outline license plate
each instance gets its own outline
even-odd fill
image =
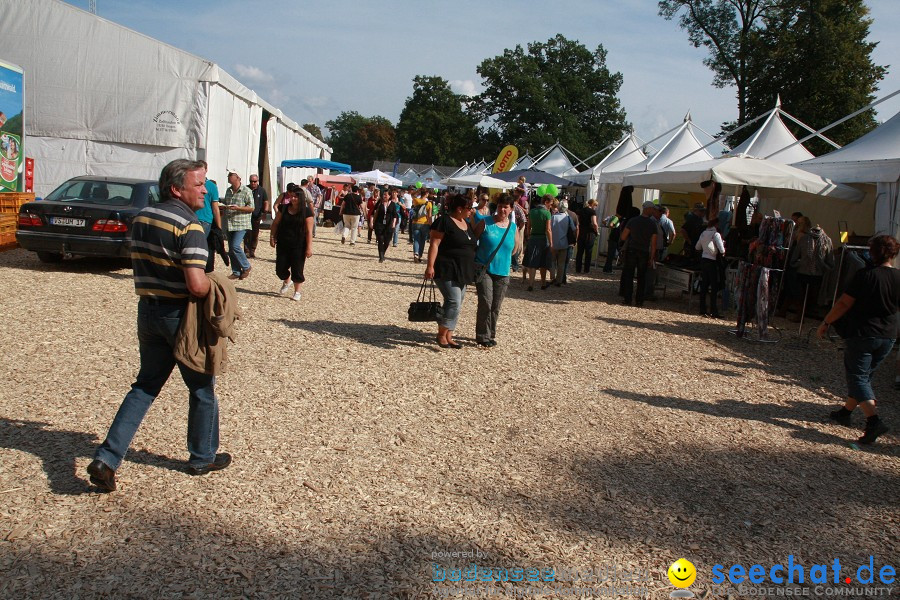
[[[86,223],[85,219],[74,218],[64,217],[51,217],[50,220],[51,224],[56,225],[62,226],[79,227],[84,227]]]

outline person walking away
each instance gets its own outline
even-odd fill
[[[254,204],[252,192],[247,187],[242,185],[240,176],[233,172],[228,175],[229,186],[226,192],[223,207],[225,209],[229,243],[229,254],[231,262],[232,274],[229,279],[246,279],[251,274],[251,266],[243,248],[243,241],[248,231],[252,229],[251,216],[254,210]]]
[[[564,263],[562,282],[563,286],[567,284],[568,267],[575,253],[575,245],[579,231],[578,216],[576,212],[570,209],[569,199],[569,195],[565,194],[562,200],[560,200],[560,204],[568,215],[575,228],[575,236],[569,239],[566,255]]]
[[[298,301],[302,298],[301,287],[305,281],[304,270],[306,259],[312,256],[312,243],[315,217],[313,209],[309,206],[301,189],[296,189],[286,193],[289,203],[280,205],[270,231],[270,244],[276,251],[275,271],[282,283],[278,294],[282,295],[290,291],[292,282],[294,290],[292,300]]]
[[[319,181],[316,177],[314,181],[311,177],[307,182],[306,189],[312,201],[313,223],[313,238],[316,234],[318,218],[324,199],[324,193],[322,188],[318,185]]]
[[[87,470],[91,483],[107,493],[116,490],[116,474],[143,419],[176,365],[189,391],[187,446],[189,457],[187,472],[192,475],[202,475],[228,467],[233,457],[226,453],[219,454],[219,417],[214,376],[191,370],[174,359],[176,333],[190,297],[205,298],[210,290],[210,280],[204,272],[208,250],[203,230],[194,212],[202,207],[207,189],[205,185],[206,170],[202,162],[179,159],[169,163],[162,169],[159,185],[162,202],[143,208],[133,221],[131,255],[136,293],[139,297],[137,325],[140,361],[139,373],[129,392],[125,396],[104,441],[98,448]]]
[[[426,269],[424,275],[425,279],[433,279],[444,299],[442,316],[438,322],[437,342],[440,347],[458,349],[462,347],[452,339],[457,324],[465,293],[466,286],[474,281],[474,261],[477,243],[473,229],[466,219],[472,209],[470,200],[462,195],[455,195],[449,199],[445,214],[441,215],[431,226],[430,235],[430,243]]]
[[[433,204],[428,200],[426,194],[419,192],[413,200],[412,212],[410,218],[413,243],[413,259],[415,263],[420,263],[424,252],[425,242],[428,237],[433,221]]]
[[[565,272],[565,267],[568,255],[569,239],[570,232],[574,235],[576,231],[576,225],[568,214],[565,202],[554,199],[551,204],[553,211],[550,224],[552,241],[551,250],[552,279],[551,283],[557,287],[562,285]]]
[[[367,227],[368,233],[367,237],[368,239],[368,243],[371,243],[374,232],[374,224],[373,220],[375,208],[381,200],[380,195],[380,190],[375,189],[366,202]]]
[[[582,209],[578,212],[579,228],[579,235],[577,241],[575,265],[576,263],[575,272],[587,274],[590,270],[594,245],[599,233],[599,225],[596,211],[598,204],[596,200],[590,199]]]
[[[483,277],[476,283],[478,301],[476,319],[476,343],[483,347],[494,347],[497,343],[495,339],[501,306],[509,285],[511,260],[515,244],[516,226],[510,219],[514,203],[513,198],[507,194],[501,194],[497,199],[495,214],[478,221],[474,229],[478,242],[475,263],[487,266]]]
[[[358,233],[358,228],[362,212],[362,208],[363,201],[359,193],[359,186],[353,185],[350,192],[345,196],[341,205],[340,213],[343,221],[344,226],[341,241],[344,245],[349,236],[351,246],[355,245]]]
[[[700,266],[701,270],[700,291],[700,316],[722,317],[718,310],[718,293],[720,285],[719,276],[719,261],[725,254],[725,247],[721,236],[717,229],[719,223],[718,216],[709,220],[707,227],[700,235],[694,249],[701,252]],[[711,308],[711,314],[707,309],[707,298],[710,294]]]
[[[533,291],[534,281],[537,270],[541,271],[541,290],[546,289],[549,285],[546,280],[547,271],[550,265],[550,249],[552,245],[551,218],[550,206],[554,199],[551,195],[545,195],[542,200],[535,199],[534,205],[528,215],[528,221],[525,234],[527,239],[526,243],[523,263],[525,277],[530,277],[527,291]]]
[[[829,417],[841,425],[850,426],[852,413],[858,405],[866,418],[864,431],[858,442],[871,445],[881,435],[891,430],[878,416],[872,378],[879,364],[888,356],[900,331],[897,314],[900,309],[900,273],[892,265],[900,250],[900,243],[890,235],[878,235],[869,240],[869,253],[875,266],[859,271],[817,330],[819,338],[824,337],[830,327],[840,320],[843,325],[842,332],[845,344],[843,359],[848,390],[847,398],[843,407],[830,413]]]
[[[258,243],[259,232],[262,216],[270,211],[269,200],[267,192],[260,184],[259,175],[253,174],[249,178],[249,187],[252,193],[254,210],[251,214],[251,228],[244,239],[244,250],[248,258],[256,258],[255,254]]]
[[[205,272],[209,273],[214,271],[215,263],[215,236],[222,237],[221,222],[221,217],[219,209],[219,194],[217,184],[206,177],[205,184],[204,204],[202,208],[196,211],[196,215],[202,227],[207,240],[208,259],[205,268]],[[208,171],[208,166],[206,162],[201,160],[204,170]]]
[[[625,244],[624,251],[624,263],[620,285],[625,305],[631,305],[634,296],[634,304],[639,307],[643,306],[646,283],[647,270],[655,267],[654,255],[656,246],[657,228],[656,224],[650,217],[651,212],[655,210],[655,204],[651,201],[645,201],[642,205],[643,213],[629,220],[621,235],[621,241]],[[634,292],[634,281],[635,271],[637,275],[637,288]]]
[[[384,193],[381,197],[377,205],[373,208],[371,221],[375,231],[378,248],[379,263],[384,263],[387,249],[391,242],[393,235],[396,231],[396,227],[399,220],[398,210],[400,205],[396,201],[396,194],[393,200],[388,193]]]

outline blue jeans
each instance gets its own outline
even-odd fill
[[[231,266],[233,274],[239,276],[244,271],[250,270],[251,266],[243,249],[243,240],[248,230],[228,231],[229,241],[229,255],[231,259]]]
[[[413,251],[416,256],[421,257],[424,251],[426,243],[430,235],[430,225],[426,224],[412,224]]]
[[[217,400],[214,391],[215,377],[194,371],[176,362],[173,352],[175,338],[185,307],[177,304],[154,304],[142,299],[138,305],[137,326],[140,356],[140,370],[131,389],[125,397],[111,425],[106,438],[95,454],[96,458],[115,470],[119,467],[139,426],[151,405],[168,379],[176,364],[189,391],[187,446],[191,465],[202,466],[213,462],[219,445],[219,420]]]
[[[875,399],[875,394],[871,385],[872,375],[881,362],[888,356],[895,340],[887,338],[863,337],[845,339],[844,360],[845,371],[848,388],[848,396],[860,403]]]
[[[399,238],[400,228],[400,222],[398,218],[398,221],[394,229],[393,234],[393,246],[397,248]]]
[[[457,282],[434,278],[434,282],[444,298],[442,318],[437,322],[441,326],[450,330],[455,330],[465,293],[466,286]]]

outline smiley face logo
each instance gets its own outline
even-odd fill
[[[693,584],[696,578],[696,570],[693,564],[682,557],[670,565],[667,574],[670,581],[676,588],[686,588]]]

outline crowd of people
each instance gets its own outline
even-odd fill
[[[177,364],[189,391],[188,434],[189,474],[204,475],[230,466],[231,455],[218,452],[218,403],[214,392],[215,376],[224,360],[222,351],[238,315],[231,281],[248,279],[257,247],[262,216],[273,208],[255,173],[244,187],[239,174],[229,172],[226,193],[220,198],[216,183],[208,179],[205,162],[179,159],[164,167],[160,177],[161,202],[148,207],[135,218],[132,234],[134,281],[137,294],[141,369],[87,470],[92,483],[104,491],[116,490],[116,472],[143,418]],[[522,181],[517,189],[491,197],[479,190],[457,195],[420,189],[392,190],[346,186],[338,196],[342,243],[357,244],[362,221],[376,237],[379,262],[384,262],[388,247],[397,245],[400,231],[408,231],[414,262],[421,263],[427,238],[428,250],[423,278],[434,281],[444,299],[435,342],[442,348],[463,348],[454,338],[467,286],[474,283],[477,295],[476,344],[486,348],[494,347],[501,308],[513,274],[521,265],[528,292],[533,292],[536,273],[541,272],[541,288],[564,285],[571,256],[576,253],[576,273],[588,272],[599,227],[595,202],[589,202],[577,213],[570,211],[566,197],[531,197]],[[834,326],[845,340],[844,363],[848,392],[844,406],[830,413],[830,419],[849,426],[852,412],[859,406],[867,419],[860,443],[870,444],[890,429],[878,416],[871,375],[891,350],[899,333],[897,313],[900,308],[900,273],[892,266],[900,250],[897,239],[881,234],[868,243],[872,266],[859,271],[817,330],[822,337]],[[641,209],[615,216],[605,224],[617,227],[604,271],[619,254],[623,264],[620,291],[626,304],[642,305],[654,288],[651,273],[677,235],[665,207],[644,201]],[[325,194],[314,180],[303,180],[300,185],[290,184],[276,200],[269,242],[276,252],[275,269],[280,292],[300,301],[306,260],[313,255],[313,241]],[[730,218],[710,217],[709,205],[697,204],[679,231],[685,239],[685,254],[701,261],[701,312],[719,316],[715,294],[721,283],[720,259],[728,254],[728,239],[740,247],[756,219],[740,229],[741,237],[731,238]],[[804,295],[821,282],[832,244],[823,231],[797,212],[790,261]],[[215,312],[215,343],[197,344],[196,339],[211,339],[199,316]],[[231,275],[223,279],[213,270],[216,253],[230,267]]]

